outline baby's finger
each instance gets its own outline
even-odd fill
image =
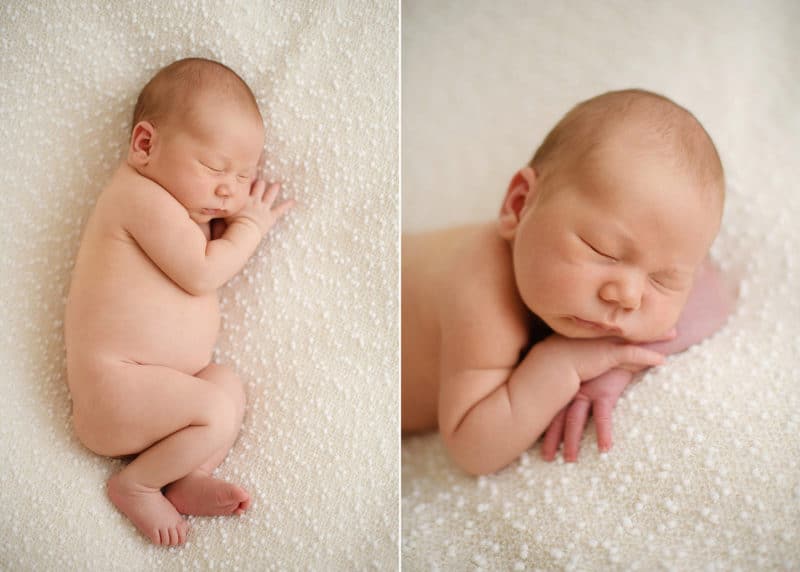
[[[262,179],[258,178],[253,184],[250,191],[250,196],[253,197],[260,198],[263,193],[266,186],[266,182]]]
[[[612,419],[613,403],[607,400],[599,399],[592,403],[592,415],[594,419],[597,436],[598,448],[599,452],[607,452],[611,447],[613,443],[612,432]]]
[[[664,356],[658,352],[636,345],[629,344],[616,346],[614,357],[619,365],[648,366],[652,366],[661,365],[664,361]]]
[[[281,187],[280,183],[272,183],[267,189],[262,198],[262,202],[266,204],[270,208],[272,204],[276,199]]]
[[[562,438],[567,408],[565,407],[553,418],[544,436],[540,452],[543,459],[550,462],[554,459]]]
[[[564,460],[568,462],[573,462],[577,461],[579,445],[585,428],[591,406],[591,402],[585,397],[578,395],[569,406],[566,416],[566,421],[564,431],[564,447],[563,452]]]
[[[287,200],[279,204],[275,207],[271,209],[271,213],[275,216],[276,220],[284,216],[297,202],[293,199],[287,199]]]

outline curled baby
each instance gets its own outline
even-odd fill
[[[267,232],[292,207],[292,201],[275,204],[279,185],[267,186],[258,176],[265,135],[262,118],[251,90],[241,78],[223,64],[193,57],[162,68],[142,90],[136,105],[127,155],[103,190],[86,225],[72,275],[65,320],[68,383],[72,400],[74,429],[82,444],[101,456],[136,456],[107,482],[109,500],[154,544],[175,545],[185,542],[189,523],[180,515],[238,515],[248,509],[251,499],[246,489],[211,476],[231,448],[240,429],[246,402],[242,381],[230,367],[210,361],[220,325],[217,290],[242,268]]]
[[[721,328],[733,308],[734,295],[707,254],[720,227],[724,198],[724,176],[720,160],[710,136],[692,114],[665,97],[638,89],[606,93],[578,104],[551,130],[529,164],[516,173],[510,181],[498,218],[492,222],[402,237],[402,425],[404,434],[437,429],[454,462],[471,474],[486,474],[506,466],[544,435],[540,454],[551,461],[563,439],[565,460],[574,461],[590,408],[594,417],[601,451],[611,447],[611,410],[636,371],[663,363],[664,356],[686,349]]]

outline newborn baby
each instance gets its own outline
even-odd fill
[[[66,306],[65,328],[68,382],[72,398],[74,430],[84,446],[105,457],[136,455],[135,459],[107,482],[108,497],[152,542],[166,546],[184,543],[189,525],[180,514],[207,515],[242,514],[251,503],[247,490],[210,476],[235,442],[243,417],[245,398],[242,382],[231,368],[210,361],[221,322],[216,291],[241,269],[269,229],[291,206],[291,200],[273,207],[279,185],[266,186],[257,174],[264,141],[263,121],[252,91],[238,75],[220,63],[195,58],[178,61],[160,70],[141,92],[136,106],[127,156],[102,192],[84,230]]]
[[[589,408],[594,408],[600,449],[610,448],[610,410],[636,370],[663,363],[663,355],[685,349],[720,328],[731,310],[733,297],[706,256],[720,226],[724,197],[724,177],[719,157],[708,134],[689,112],[662,96],[639,90],[606,93],[577,105],[551,131],[529,164],[512,177],[497,221],[402,238],[402,424],[404,433],[438,428],[452,459],[467,472],[481,475],[504,467],[532,445],[549,428],[541,454],[549,460],[564,437],[566,460],[574,460]]]

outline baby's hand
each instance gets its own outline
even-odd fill
[[[663,355],[652,350],[633,344],[610,338],[590,339],[573,339],[554,334],[538,344],[531,350],[549,353],[544,359],[560,361],[573,370],[582,383],[615,368],[619,368],[634,372],[663,363]]]
[[[280,188],[280,183],[273,183],[267,189],[266,182],[262,179],[257,179],[252,185],[246,205],[228,220],[232,221],[238,219],[245,219],[255,223],[263,236],[280,218],[286,214],[295,203],[293,199],[286,200],[272,208]]]
[[[619,398],[633,377],[630,372],[618,369],[614,369],[582,384],[579,391],[571,403],[561,410],[551,422],[544,437],[541,448],[541,454],[544,460],[553,461],[562,439],[564,444],[563,453],[564,460],[568,462],[577,461],[580,442],[590,413],[594,417],[598,448],[602,452],[608,451],[612,445],[612,412]]]
[[[594,419],[599,451],[604,452],[610,450],[612,443],[612,412],[619,398],[633,377],[633,371],[643,368],[639,365],[613,369],[582,383],[578,392],[570,403],[553,418],[545,434],[541,448],[541,454],[544,460],[552,462],[563,439],[563,459],[568,462],[577,461],[579,446],[590,412]],[[653,342],[668,342],[674,339],[678,332],[673,328]]]

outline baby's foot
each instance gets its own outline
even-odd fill
[[[155,544],[167,546],[182,544],[186,541],[186,536],[189,525],[180,515],[172,504],[161,494],[160,490],[153,490],[127,481],[118,473],[110,478],[107,485],[107,492],[110,499],[115,506],[133,522],[135,526]]]
[[[241,514],[249,508],[251,501],[248,493],[239,486],[214,478],[207,474],[198,470],[169,485],[166,490],[165,496],[181,514],[205,516]]]

